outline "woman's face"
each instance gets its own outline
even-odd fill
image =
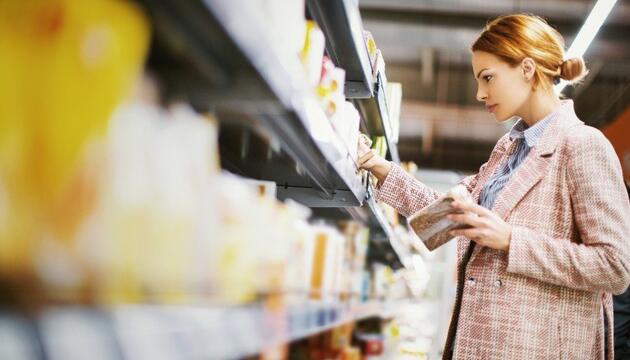
[[[503,122],[518,114],[528,100],[532,90],[531,76],[534,73],[523,64],[512,66],[495,55],[481,51],[474,51],[472,57],[472,63],[473,73],[478,85],[477,100],[485,103],[487,110],[493,114],[498,122]]]

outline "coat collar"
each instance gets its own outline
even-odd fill
[[[555,120],[558,114],[558,111],[561,105],[544,118],[529,128],[523,119],[519,119],[515,125],[512,128],[509,133],[510,140],[523,139],[529,148],[531,148],[535,146],[542,135],[547,126]]]
[[[559,143],[565,136],[567,129],[575,125],[584,124],[578,118],[574,110],[574,104],[572,100],[561,100],[561,104],[557,110],[557,115],[554,120],[549,123],[535,145],[532,150],[539,156],[548,156],[554,153]],[[499,144],[494,151],[499,154],[511,154],[514,149],[515,142],[511,139],[508,132],[503,138],[499,140]]]
[[[535,152],[538,156],[548,156],[554,153],[561,140],[565,138],[568,129],[576,125],[583,124],[582,120],[579,120],[574,110],[574,105],[572,100],[561,100],[561,104],[558,110],[558,115],[555,121],[550,124],[543,133],[538,143],[534,148]]]
[[[492,209],[505,220],[510,212],[527,193],[548,171],[548,166],[551,162],[549,157],[554,154],[558,146],[565,137],[570,128],[577,125],[582,124],[575,114],[572,100],[563,100],[558,110],[558,114],[555,119],[546,128],[536,145],[518,168],[514,172],[505,186],[499,195]],[[506,157],[509,156],[514,148],[515,141],[510,141],[509,150],[502,156]]]

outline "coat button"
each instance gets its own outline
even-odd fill
[[[499,288],[503,285],[502,281],[500,280],[496,280],[494,283],[494,287]]]
[[[468,285],[470,286],[474,286],[476,283],[476,281],[474,277],[469,277],[467,281]]]

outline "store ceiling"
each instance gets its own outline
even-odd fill
[[[499,0],[490,2],[481,0],[447,0],[433,1],[411,0],[359,0],[364,28],[371,31],[386,60],[388,80],[403,83],[403,106],[401,120],[401,140],[399,147],[402,160],[413,160],[425,167],[473,171],[486,160],[496,140],[509,129],[509,124],[498,125],[475,99],[476,85],[471,72],[469,46],[490,18],[503,14],[525,12],[542,16],[560,31],[569,46],[596,1],[581,0],[531,1]],[[590,73],[584,84],[565,93],[575,100],[578,116],[587,123],[600,128],[612,121],[630,104],[630,43],[626,40],[630,30],[630,0],[619,0],[585,56]]]

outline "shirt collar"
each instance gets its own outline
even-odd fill
[[[511,140],[519,139],[524,138],[527,145],[530,148],[536,145],[536,144],[549,124],[554,120],[558,111],[559,107],[558,107],[549,114],[546,117],[539,121],[531,127],[528,127],[525,121],[521,119],[519,119],[510,131],[509,136]]]

